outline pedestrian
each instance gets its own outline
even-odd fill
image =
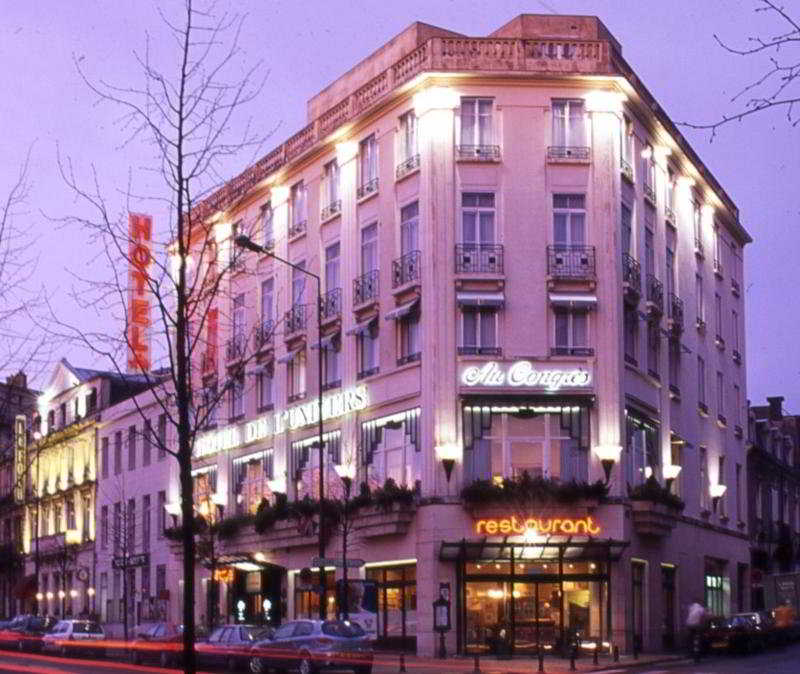
[[[690,653],[698,658],[702,649],[702,634],[707,618],[707,610],[699,600],[697,597],[689,607],[687,616],[686,625],[688,633],[688,641]]]

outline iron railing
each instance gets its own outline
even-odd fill
[[[420,279],[421,252],[417,250],[408,253],[393,261],[392,274],[392,283],[394,289],[412,281]]]
[[[475,243],[456,244],[456,252],[455,268],[456,273],[489,273],[502,274],[504,269],[504,251],[503,244]]]
[[[548,158],[553,159],[577,159],[584,160],[589,159],[590,153],[590,147],[586,146],[549,146],[547,152]]]
[[[674,210],[671,206],[667,205],[666,207],[665,205],[665,219],[670,222],[675,223],[675,214]]]
[[[633,183],[634,179],[633,167],[629,162],[621,158],[620,161],[620,168],[622,175],[632,183]]]
[[[275,325],[272,319],[262,320],[260,325],[256,328],[254,337],[256,349],[259,350],[263,349],[273,342],[273,338]]]
[[[246,338],[244,334],[238,334],[227,341],[226,348],[226,357],[228,361],[232,361],[237,360],[243,357],[246,349]]]
[[[700,237],[695,236],[694,240],[695,254],[702,257],[704,253],[703,243]]]
[[[548,258],[548,274],[556,278],[579,279],[594,279],[596,274],[595,259],[595,246],[590,246],[557,244],[548,246],[547,250]]]
[[[291,333],[306,329],[307,325],[307,304],[295,304],[287,311],[285,316],[286,328],[287,333]]]
[[[483,355],[498,356],[502,355],[502,348],[495,346],[458,346],[458,355]]]
[[[291,238],[298,236],[306,232],[307,228],[307,222],[308,221],[304,220],[299,222],[293,223],[288,227],[288,237]]]
[[[680,332],[683,330],[684,320],[684,308],[683,301],[678,296],[673,293],[669,293],[668,300],[668,317],[671,321],[671,324],[674,331]]]
[[[551,347],[550,352],[551,356],[594,356],[594,349],[590,347],[566,346],[557,346],[555,347]]]
[[[320,217],[323,221],[341,213],[341,200],[336,200],[324,207],[321,211]]]
[[[627,285],[628,289],[638,294],[641,292],[641,268],[639,262],[633,258],[630,254],[624,253],[622,257],[623,265],[623,282]]]
[[[342,311],[342,288],[336,288],[327,292],[323,295],[321,300],[322,304],[321,311],[323,319],[330,319],[341,315]]]
[[[357,305],[370,301],[377,300],[379,295],[379,273],[377,269],[364,274],[353,281],[353,290],[354,304]]]
[[[367,181],[361,185],[357,189],[357,199],[361,199],[370,195],[378,191],[379,181],[377,177],[375,177]]]
[[[420,154],[415,154],[397,165],[396,170],[396,179],[399,179],[407,175],[420,167]]]
[[[646,300],[653,310],[659,313],[663,313],[664,300],[663,293],[663,284],[652,274],[647,274],[647,289]]]
[[[643,194],[651,203],[655,204],[656,200],[656,195],[654,187],[652,185],[645,183],[643,186]]]
[[[489,161],[500,161],[500,149],[499,145],[458,145],[456,149],[458,159],[466,160]]]

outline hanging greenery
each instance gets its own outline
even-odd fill
[[[608,491],[607,485],[599,480],[593,483],[579,482],[575,481],[563,482],[553,478],[533,477],[526,471],[517,478],[505,478],[499,483],[492,480],[477,480],[462,489],[461,496],[465,503],[475,505],[497,503],[521,503],[530,501],[544,503],[570,504],[586,500],[601,501],[606,498]]]
[[[633,487],[628,486],[628,494],[631,501],[647,501],[664,505],[675,510],[682,510],[685,506],[684,501],[674,494],[666,487],[661,485],[655,477],[651,475],[645,482]]]

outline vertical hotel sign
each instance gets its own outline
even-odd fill
[[[24,501],[25,493],[25,478],[27,466],[27,421],[25,415],[17,415],[15,418],[14,435],[14,483],[13,494],[15,502],[20,503]]]
[[[129,213],[129,298],[127,331],[128,357],[127,369],[129,373],[150,371],[151,359],[149,334],[150,320],[149,271],[152,260],[152,217],[148,215]]]

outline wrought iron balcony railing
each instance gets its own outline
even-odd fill
[[[590,153],[590,148],[587,146],[549,146],[547,152],[549,159],[574,159],[585,160],[589,159]]]
[[[683,302],[678,296],[673,293],[670,293],[668,299],[668,318],[670,322],[670,326],[673,331],[678,333],[682,332],[684,324],[684,309]]]
[[[226,347],[226,358],[228,361],[232,361],[240,359],[244,356],[246,348],[246,343],[247,341],[245,335],[243,334],[238,334],[228,340]]]
[[[500,149],[499,145],[458,145],[456,149],[458,159],[465,160],[488,161],[500,161]]]
[[[548,246],[547,250],[548,258],[548,274],[555,278],[578,279],[594,279],[596,275],[595,258],[595,250],[594,246],[556,244]]]
[[[306,329],[307,325],[307,304],[294,304],[286,313],[285,317],[287,333],[293,333]]]
[[[342,288],[335,288],[325,293],[322,297],[322,304],[321,311],[323,319],[330,319],[341,315],[342,311]]]
[[[479,346],[474,345],[470,346],[458,346],[458,355],[481,355],[500,356],[502,355],[502,351],[501,347],[493,346]]]
[[[370,301],[378,300],[379,294],[379,274],[378,270],[372,270],[353,280],[353,288],[354,304],[357,305]]]
[[[502,274],[504,270],[504,249],[502,244],[475,243],[456,244],[456,254],[455,269],[456,273],[487,273]]]
[[[590,347],[566,346],[557,346],[555,347],[551,347],[550,352],[551,356],[594,356],[594,349]]]
[[[262,321],[256,329],[254,337],[256,349],[259,350],[263,349],[273,343],[273,337],[275,329],[274,321],[270,319]]]
[[[298,236],[306,232],[307,228],[307,222],[308,221],[304,220],[299,222],[291,223],[288,228],[288,237],[293,238]]]
[[[392,287],[396,288],[412,281],[419,280],[420,276],[421,252],[417,250],[408,253],[393,261],[392,274]]]
[[[723,267],[722,263],[720,259],[715,257],[713,261],[713,270],[716,276],[723,277]]]
[[[378,191],[379,181],[377,177],[375,177],[365,182],[357,188],[357,199],[361,199],[366,197]]]
[[[663,284],[652,274],[647,274],[647,289],[646,300],[650,308],[657,313],[663,313],[664,298],[663,295]]]
[[[420,154],[415,154],[397,165],[396,170],[396,179],[399,179],[407,175],[420,167]]]
[[[623,267],[623,282],[629,291],[633,292],[637,295],[641,293],[641,268],[639,262],[633,258],[630,254],[624,253],[622,257]]]
[[[675,213],[673,208],[668,204],[665,208],[665,219],[670,222],[674,224],[675,222]]]
[[[652,185],[645,183],[643,186],[643,193],[646,199],[648,199],[654,205],[656,201],[656,195],[654,187]]]
[[[738,297],[740,294],[740,285],[737,279],[731,278],[731,290],[734,295]]]
[[[322,221],[332,218],[332,217],[341,213],[341,200],[336,200],[324,207],[321,211],[320,217]]]
[[[620,159],[620,166],[621,174],[628,180],[632,183],[634,180],[633,166],[629,162],[624,159]]]
[[[699,237],[695,236],[694,242],[695,254],[700,257],[704,257],[704,251],[702,239]]]

